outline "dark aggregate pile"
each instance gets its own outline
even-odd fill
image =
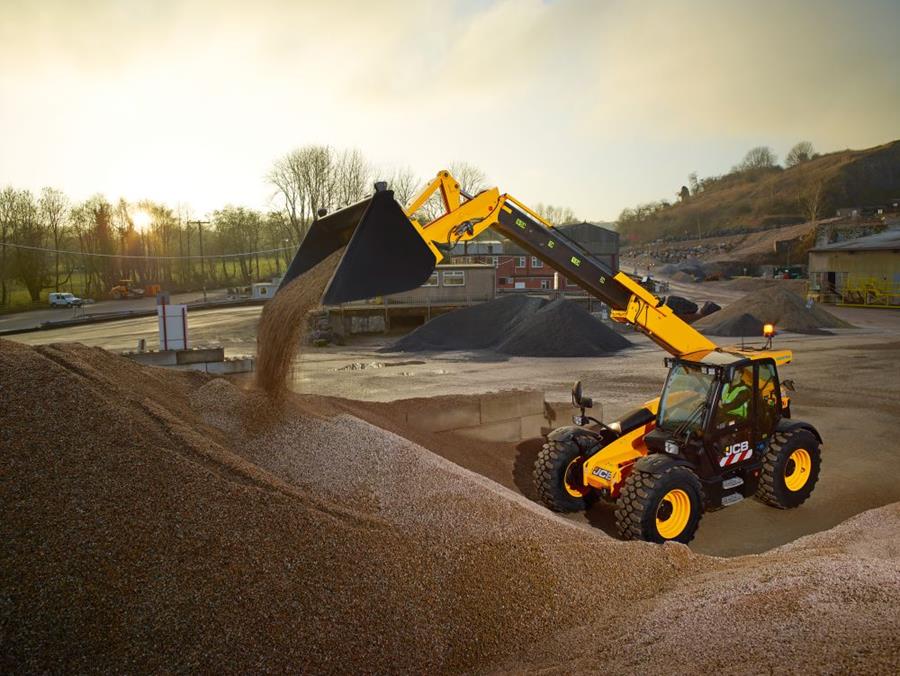
[[[557,299],[545,305],[517,326],[513,334],[497,347],[498,352],[514,356],[553,357],[580,357],[599,356],[630,347],[630,342],[577,304],[563,299]]]
[[[562,299],[549,302],[541,298],[519,295],[511,295],[442,315],[433,319],[384,349],[385,352],[412,352],[458,350],[489,350],[513,356],[558,357],[578,357],[601,356],[630,346],[629,341],[575,303]]]
[[[747,313],[743,313],[735,316],[728,317],[715,324],[714,330],[707,330],[706,332],[717,336],[738,337],[748,337],[757,338],[762,336],[764,322],[752,315]]]
[[[849,324],[831,314],[816,304],[807,307],[807,302],[804,298],[781,286],[773,286],[751,292],[735,301],[723,309],[694,323],[695,328],[708,335],[733,336],[749,336],[754,334],[741,332],[746,328],[753,328],[757,326],[742,317],[749,316],[759,322],[759,332],[755,335],[761,335],[762,325],[766,323],[773,323],[778,331],[785,331],[806,334],[829,334],[825,329],[836,328],[853,328]]]

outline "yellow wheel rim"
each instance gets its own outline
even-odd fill
[[[571,496],[575,498],[582,498],[587,495],[589,488],[583,484],[583,480],[580,469],[580,464],[582,460],[581,456],[576,456],[567,466],[564,473],[563,481],[566,492]]]
[[[680,535],[685,528],[690,518],[691,512],[691,502],[687,493],[680,489],[673,489],[666,494],[657,506],[656,519],[656,527],[660,536],[665,539],[672,539]]]
[[[812,461],[809,452],[804,449],[796,449],[789,457],[785,467],[784,481],[786,486],[790,491],[795,492],[803,488],[806,484],[809,478],[812,467]]]

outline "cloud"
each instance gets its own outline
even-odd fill
[[[52,183],[80,197],[101,190],[113,196],[192,202],[201,211],[232,201],[264,206],[268,190],[262,179],[275,157],[306,142],[359,148],[380,166],[409,165],[424,177],[457,159],[481,165],[500,185],[526,200],[569,204],[585,217],[609,217],[634,202],[670,194],[692,169],[709,174],[727,170],[752,144],[769,143],[782,153],[795,141],[807,137],[821,150],[872,145],[896,137],[900,43],[893,34],[900,21],[900,6],[893,0],[793,2],[625,2],[512,0],[449,2],[201,2],[42,1],[0,5],[0,181],[36,188]]]

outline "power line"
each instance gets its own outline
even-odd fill
[[[277,253],[294,250],[298,247],[293,246],[239,253],[200,255],[164,256],[142,255],[112,254],[74,251],[24,245],[7,242],[0,242],[0,246],[4,246],[12,248],[76,256],[86,256],[108,258],[151,260],[175,260],[236,258]]]

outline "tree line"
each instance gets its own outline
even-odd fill
[[[27,301],[38,302],[46,291],[70,291],[85,297],[105,298],[120,280],[129,280],[136,285],[158,284],[172,292],[248,284],[281,272],[289,263],[319,212],[331,212],[371,194],[375,180],[386,179],[400,204],[407,204],[431,180],[419,177],[409,168],[396,169],[383,177],[359,150],[338,150],[326,145],[308,145],[289,152],[275,160],[265,179],[271,191],[271,210],[263,211],[229,204],[199,220],[185,204],[173,208],[157,201],[111,201],[99,194],[81,202],[73,202],[61,191],[47,187],[37,194],[9,186],[0,191],[0,308],[10,305],[14,295],[27,291]],[[453,163],[448,168],[468,194],[475,194],[488,187],[487,177],[479,168],[467,163]],[[553,223],[576,220],[570,209],[539,204],[538,212]],[[444,210],[436,194],[413,216],[426,223]]]

